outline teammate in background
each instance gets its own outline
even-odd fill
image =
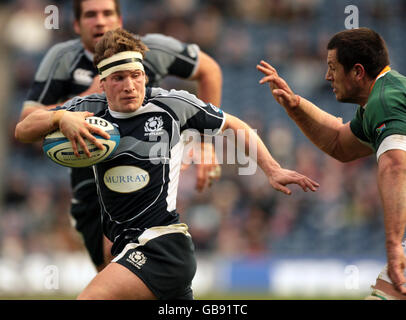
[[[93,62],[93,57],[96,44],[107,31],[122,27],[122,19],[118,0],[73,0],[74,16],[74,30],[81,38],[57,44],[51,48],[43,59],[35,76],[35,80],[29,92],[27,100],[24,104],[20,119],[24,118],[33,111],[46,106],[51,109],[75,96],[84,96],[94,93],[101,93],[100,80]],[[149,34],[140,38],[150,48],[143,61],[148,81],[148,86],[157,86],[160,80],[169,75],[197,81],[198,95],[201,100],[219,105],[221,101],[222,73],[217,63],[194,44],[185,44],[173,38],[158,34]],[[71,213],[75,221],[75,227],[81,233],[85,245],[98,272],[111,260],[110,249],[111,243],[103,239],[101,227],[100,212],[93,172],[90,168],[80,168],[71,170],[71,183],[73,195],[71,207]],[[213,146],[202,143],[202,149],[212,155],[213,162],[197,164],[197,179],[196,188],[200,191],[210,184],[212,179],[218,179],[221,171],[216,159]]]
[[[340,119],[323,111],[309,101],[295,94],[272,66],[263,60],[256,68],[266,75],[260,80],[260,84],[269,83],[271,91],[276,101],[284,107],[288,115],[293,119],[303,132],[318,148],[339,161],[346,162],[367,156],[375,153],[378,165],[377,181],[384,210],[387,258],[387,265],[378,278],[369,299],[406,299],[405,254],[402,244],[406,222],[406,77],[391,69],[386,44],[381,36],[367,27],[339,32],[331,38],[328,45],[326,81],[330,81],[337,100],[346,103],[354,103],[359,105],[353,120],[345,124]]]
[[[93,166],[102,208],[104,234],[113,242],[112,253],[115,257],[90,283],[80,295],[78,299],[193,299],[191,284],[196,268],[193,244],[186,225],[179,223],[179,216],[176,210],[176,193],[181,160],[178,154],[183,146],[182,132],[193,129],[200,133],[215,135],[227,129],[233,130],[236,136],[242,132],[245,137],[244,145],[247,155],[254,142],[257,152],[257,162],[267,176],[272,187],[279,191],[290,194],[287,184],[296,183],[305,191],[309,190],[316,191],[319,184],[294,171],[283,169],[272,157],[261,140],[246,123],[226,113],[209,103],[205,103],[186,91],[166,90],[159,88],[146,89],[146,76],[142,62],[147,48],[141,41],[121,28],[106,33],[96,46],[94,61],[98,68],[104,94],[95,94],[82,98],[78,97],[69,101],[57,111],[39,110],[32,113],[16,126],[16,138],[23,142],[33,142],[41,139],[50,131],[60,128],[76,149],[78,144],[87,150],[84,138],[95,141],[92,134],[99,134],[108,139],[107,134],[86,123],[85,118],[91,115],[99,116],[118,125],[121,137],[120,145],[111,159]],[[105,177],[114,175],[144,175],[146,181],[135,186],[123,182],[118,186]],[[145,125],[153,116],[161,120],[161,138],[152,140],[145,133]]]

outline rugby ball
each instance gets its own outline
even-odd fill
[[[85,119],[90,124],[102,129],[110,135],[110,140],[107,140],[95,134],[96,139],[103,144],[104,150],[99,149],[91,142],[85,139],[88,148],[91,155],[89,158],[78,144],[79,158],[74,154],[71,142],[67,139],[59,129],[49,134],[44,138],[43,145],[43,150],[48,157],[53,161],[63,166],[77,168],[91,166],[107,159],[112,155],[118,146],[120,141],[120,134],[118,128],[108,121],[99,117],[92,116]]]

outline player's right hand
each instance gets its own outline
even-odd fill
[[[59,122],[59,127],[62,133],[71,141],[73,150],[75,155],[79,157],[78,145],[80,145],[82,149],[89,158],[91,156],[86,143],[84,139],[86,139],[93,143],[95,146],[102,150],[105,148],[94,136],[94,134],[98,135],[106,139],[110,139],[109,134],[97,127],[90,124],[85,120],[86,118],[95,115],[90,112],[72,112],[66,111],[62,117]]]
[[[388,275],[396,289],[403,294],[406,294],[406,287],[402,285],[406,284],[406,279],[404,273],[406,265],[406,259],[402,245],[400,243],[395,245],[387,244],[387,251]]]
[[[285,186],[291,184],[297,184],[306,192],[309,190],[315,192],[319,186],[319,184],[311,179],[295,171],[281,168],[277,168],[277,169],[273,171],[271,176],[269,178],[269,182],[274,189],[290,196],[291,190]]]
[[[270,88],[273,95],[276,101],[280,104],[287,109],[291,109],[299,106],[300,100],[299,96],[294,93],[288,85],[285,80],[280,77],[277,72],[276,69],[266,62],[262,60],[258,66],[257,64],[257,69],[265,75],[259,82],[261,84],[269,83]]]

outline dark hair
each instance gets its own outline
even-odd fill
[[[121,28],[120,28],[106,32],[103,36],[97,43],[95,48],[95,52],[93,60],[96,67],[102,60],[103,60],[112,56],[120,52],[127,51],[136,51],[141,53],[144,58],[146,50],[148,52],[148,47],[141,41],[139,37]]]
[[[342,31],[334,35],[330,40],[327,46],[328,51],[329,50],[337,49],[337,59],[339,63],[343,65],[345,72],[349,72],[355,64],[359,63],[364,67],[366,72],[369,77],[374,78],[380,73],[384,67],[390,64],[388,51],[384,39],[376,32],[368,28],[360,28]]]
[[[85,0],[73,0],[73,5],[74,19],[78,21],[79,21],[82,13],[82,9],[81,5],[83,1],[87,1]],[[121,11],[120,4],[119,0],[113,0],[115,4],[115,6],[116,12],[118,16],[121,16]]]

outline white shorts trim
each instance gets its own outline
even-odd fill
[[[149,241],[163,235],[174,233],[182,233],[187,236],[191,237],[188,231],[188,226],[183,223],[175,224],[166,226],[162,226],[152,227],[144,231],[138,238],[138,243],[128,243],[124,248],[121,253],[116,256],[111,262],[115,262],[120,259],[125,255],[127,251],[144,245]]]

